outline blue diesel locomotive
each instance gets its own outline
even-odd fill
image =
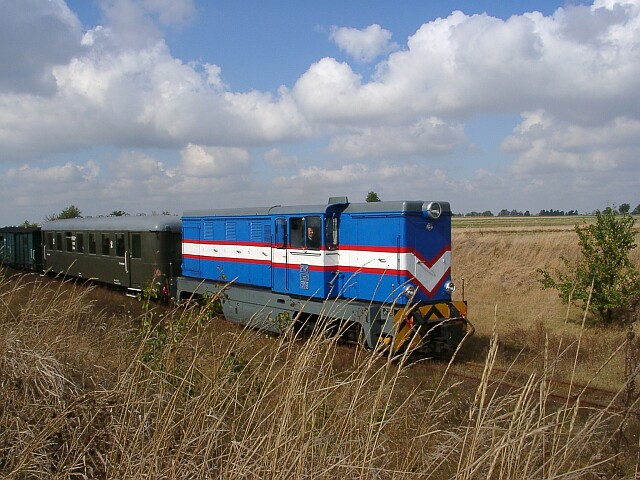
[[[279,206],[268,208],[186,211],[182,219],[182,275],[177,280],[177,300],[183,300],[194,295],[215,294],[223,284],[222,307],[227,319],[277,332],[293,321],[312,327],[320,320],[339,323],[353,339],[359,339],[372,349],[381,344],[396,350],[407,346],[433,354],[451,354],[470,329],[465,301],[452,301],[454,285],[451,279],[451,211],[448,202],[399,201],[360,203],[349,203],[346,197],[331,197],[327,205]]]

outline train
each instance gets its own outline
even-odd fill
[[[30,227],[4,227],[0,228],[0,263],[5,264],[20,269],[36,271],[42,270],[43,266],[41,244],[41,231],[40,227],[28,226]]]
[[[181,217],[166,215],[78,218],[46,222],[42,227],[21,230],[19,226],[0,229],[0,259],[7,265],[92,280],[124,288],[130,294],[138,294],[147,288],[157,289],[157,294],[179,302],[219,295],[224,316],[231,321],[278,333],[289,327],[312,329],[323,322],[325,328],[334,329],[347,339],[372,349],[383,347],[395,352],[409,350],[432,355],[452,355],[474,327],[467,318],[467,301],[453,299],[455,286],[451,278],[451,207],[446,201],[392,201],[353,203],[346,197],[331,197],[326,204],[186,210]],[[24,247],[19,253],[17,242]]]

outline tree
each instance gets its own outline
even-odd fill
[[[620,205],[618,209],[621,214],[628,214],[630,210],[630,204],[628,203],[624,203]]]
[[[70,205],[70,206],[62,210],[62,212],[58,214],[52,214],[46,217],[45,216],[45,221],[48,221],[64,219],[69,219],[81,217],[81,212],[78,207],[74,205]]]
[[[623,323],[629,321],[635,305],[640,298],[640,275],[629,258],[630,251],[637,247],[635,240],[635,219],[627,214],[617,215],[613,209],[607,208],[604,212],[596,211],[596,223],[582,227],[576,226],[575,230],[578,236],[582,257],[576,264],[572,264],[567,258],[561,257],[565,267],[570,273],[564,273],[556,270],[555,279],[550,272],[539,269],[540,282],[545,289],[550,288],[558,290],[562,301],[585,305],[589,301],[589,308],[604,324]]]
[[[110,215],[111,216],[126,216],[130,215],[126,212],[121,210],[116,210],[118,211],[112,211]]]
[[[638,204],[635,208],[632,213],[635,214],[640,214],[640,204]]]
[[[366,198],[366,202],[379,202],[381,201],[377,193],[373,191],[369,191]]]

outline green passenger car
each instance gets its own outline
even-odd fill
[[[41,232],[40,227],[4,227],[0,229],[0,262],[5,265],[15,268],[36,271],[41,271],[42,265]]]
[[[98,281],[102,283],[120,286],[133,291],[139,291],[153,286],[157,291],[166,295],[172,290],[172,280],[181,274],[181,221],[179,217],[166,215],[155,215],[151,216],[132,216],[81,218],[51,221],[43,225],[43,247],[45,268],[50,272]]]

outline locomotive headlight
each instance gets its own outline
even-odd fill
[[[454,292],[456,287],[454,283],[451,281],[447,281],[444,286],[445,292],[450,295]]]
[[[422,209],[424,215],[431,219],[436,220],[441,216],[442,212],[442,206],[437,202],[424,203]]]
[[[410,285],[406,287],[403,293],[404,294],[406,298],[410,299],[411,298],[415,295],[415,287],[411,285]]]

